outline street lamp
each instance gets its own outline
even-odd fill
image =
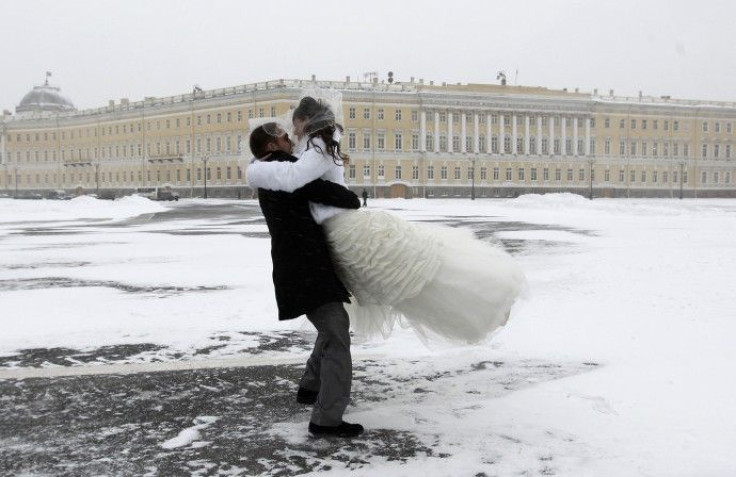
[[[15,187],[14,198],[17,199],[18,197],[18,178],[19,180],[18,173],[18,167],[15,167]]]
[[[475,179],[476,161],[476,157],[472,157],[471,160],[471,200],[475,200]]]
[[[589,168],[589,200],[593,200],[593,171],[594,159],[590,159],[588,160]]]
[[[207,185],[208,167],[207,162],[208,164],[209,157],[205,155],[202,159],[202,160],[204,164],[204,199],[208,199],[207,190]]]
[[[683,178],[684,170],[684,161],[680,161],[682,162],[679,162],[680,170],[680,190],[679,199],[682,200],[683,198],[683,186],[684,176]]]
[[[100,166],[99,162],[98,162],[94,164],[95,168],[95,174],[96,190],[96,194],[99,198],[99,166]],[[132,176],[132,171],[131,174]]]

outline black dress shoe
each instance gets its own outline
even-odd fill
[[[297,397],[296,399],[298,403],[312,405],[316,403],[318,394],[318,391],[312,391],[302,387],[299,387],[297,393]]]
[[[339,426],[322,426],[310,422],[309,427],[309,433],[316,437],[327,437],[331,436],[348,438],[355,437],[363,433],[364,429],[362,425],[348,423],[343,421]]]

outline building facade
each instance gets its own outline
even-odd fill
[[[736,197],[736,132],[736,103],[676,100],[668,97],[624,97],[538,88],[483,84],[436,84],[422,80],[396,83],[358,82],[346,81],[281,80],[217,89],[133,102],[123,99],[100,108],[79,111],[52,86],[37,87],[24,98],[14,114],[5,112],[0,120],[0,193],[11,196],[43,195],[51,190],[119,196],[154,187],[175,189],[182,197],[203,197],[206,185],[208,197],[253,197],[244,176],[250,156],[246,143],[249,118],[287,115],[305,88],[328,88],[342,91],[344,134],[341,147],[352,158],[346,168],[346,181],[357,193],[365,189],[374,197],[511,197],[524,193],[570,192],[598,197]]]

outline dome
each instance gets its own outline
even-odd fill
[[[23,98],[20,103],[16,108],[16,113],[21,113],[28,112],[32,113],[45,112],[64,112],[77,110],[72,102],[60,94],[60,88],[45,84],[41,86],[36,86],[28,93]]]

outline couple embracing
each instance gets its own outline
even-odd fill
[[[360,209],[360,200],[345,186],[344,165],[349,159],[339,148],[342,128],[336,121],[333,107],[306,95],[291,115],[298,146],[297,157],[292,154],[293,146],[286,129],[271,121],[251,130],[249,144],[255,159],[247,169],[248,185],[258,189],[259,201],[272,238],[273,278],[280,321],[305,315],[318,331],[314,348],[300,382],[296,398],[299,403],[314,405],[308,431],[315,436],[355,437],[363,432],[362,425],[346,423],[342,417],[349,402],[352,374],[350,347],[350,327],[360,335],[388,335],[396,321],[408,323],[422,339],[440,338],[447,341],[470,343],[482,341],[492,332],[506,323],[512,306],[525,286],[524,274],[507,253],[474,237],[470,231],[408,222],[384,211]]]

